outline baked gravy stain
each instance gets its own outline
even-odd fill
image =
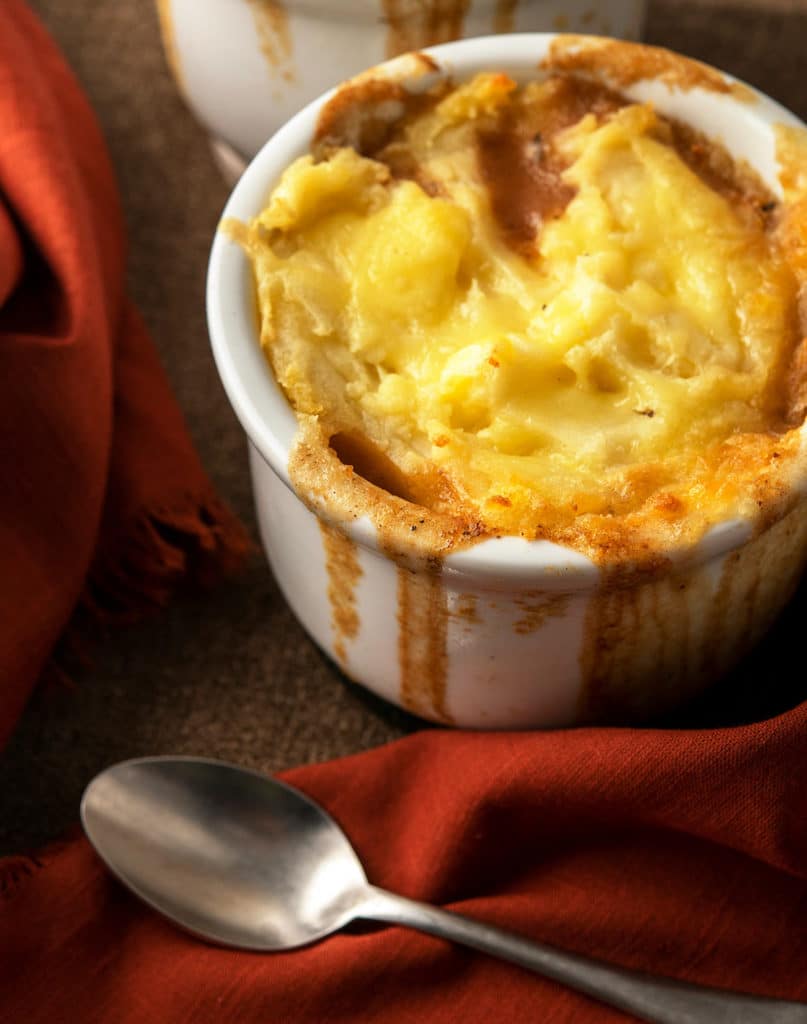
[[[579,122],[589,112],[602,122],[630,101],[603,85],[571,75],[552,75],[547,82],[547,90],[542,100],[525,106],[516,101],[503,107],[494,126],[487,125],[477,133],[478,161],[482,178],[489,191],[492,209],[508,242],[526,257],[534,255],[535,243],[543,222],[561,215],[575,194],[575,189],[562,180],[568,164],[553,151],[554,136]],[[733,160],[726,150],[683,123],[666,118],[659,118],[661,141],[672,146],[688,166],[712,189],[720,193],[735,207],[756,218],[764,229],[771,226],[773,212],[777,205],[772,194],[746,164]]]
[[[661,141],[671,144],[683,161],[710,188],[723,196],[741,216],[755,218],[762,230],[770,230],[774,226],[779,203],[747,163],[732,158],[726,149],[710,140],[704,135],[683,122],[665,117],[660,123],[659,129]]]
[[[535,241],[543,222],[561,215],[575,194],[575,189],[563,181],[562,174],[567,165],[554,151],[553,140],[558,133],[575,124],[587,113],[603,118],[626,104],[624,99],[600,85],[557,75],[550,80],[543,101],[526,106],[517,102],[505,105],[492,126],[486,126],[477,132],[477,152],[480,174],[488,190],[492,209],[506,241],[527,259],[535,255]]]
[[[494,33],[499,34],[504,34],[514,32],[515,16],[519,0],[496,0],[494,11],[493,26]]]
[[[609,39],[572,35],[552,40],[548,56],[541,63],[540,67],[551,70],[583,73],[603,77],[615,87],[626,87],[646,79],[656,79],[672,87],[686,91],[697,88],[719,93],[730,94],[741,101],[756,101],[753,92],[746,86],[728,81],[719,71],[692,59],[684,57],[663,48]]]
[[[298,414],[298,433],[289,456],[289,474],[296,493],[314,514],[344,525],[363,517],[368,518],[374,527],[379,548],[397,564],[415,566],[432,559],[440,563],[446,554],[474,543],[484,533],[481,521],[469,518],[460,504],[457,514],[436,511],[422,503],[421,495],[430,496],[440,487],[439,480],[416,482],[419,497],[409,500],[387,491],[365,476],[354,465],[343,462],[329,443],[329,433],[315,417]],[[375,468],[369,459],[360,468],[371,474]]]
[[[448,595],[440,577],[441,567],[440,560],[432,560],[417,567],[398,566],[398,619],[399,629],[398,652],[400,672],[400,695],[402,704],[413,713],[447,722],[452,721],[446,707]]]
[[[701,680],[693,669],[690,647],[699,638],[690,636],[689,617],[681,612],[685,606],[676,592],[679,587],[690,586],[689,600],[694,601],[693,584],[680,582],[675,577],[651,582],[638,587],[622,587],[614,583],[609,572],[605,569],[600,590],[591,596],[585,618],[580,662],[583,683],[580,712],[581,721],[609,722],[637,720],[674,704],[700,688]],[[700,605],[707,607],[711,587],[706,579],[700,581],[702,590]],[[675,653],[667,664],[663,655],[671,650]]]
[[[520,613],[520,617],[515,621],[513,629],[516,634],[523,635],[528,635],[540,629],[548,619],[565,615],[571,597],[566,594],[534,592],[526,592],[521,597],[517,597],[514,602]]]
[[[464,20],[471,0],[382,0],[382,7],[388,28],[386,44],[386,54],[389,59],[405,52],[462,38]]]
[[[481,622],[477,608],[477,595],[471,592],[459,593],[454,606],[451,610],[452,617],[465,623],[474,624]]]
[[[334,651],[341,664],[346,665],[348,661],[346,643],[358,635],[360,624],[356,598],[356,587],[362,575],[356,544],[338,529],[318,519],[323,541],[328,587],[327,592],[331,608],[331,622],[334,639]]]
[[[363,74],[343,85],[322,108],[318,117],[312,148],[315,156],[326,153],[329,146],[350,146],[363,155],[374,156],[406,122],[434,105],[451,87],[447,81],[435,84],[433,88],[422,91],[404,88],[399,82]],[[416,53],[411,55],[414,66],[412,78],[429,75],[438,69],[436,63],[425,54]]]
[[[286,10],[280,0],[248,0],[257,32],[260,47],[272,76],[278,76],[288,82],[294,81],[294,70],[291,64],[293,53],[293,44]]]

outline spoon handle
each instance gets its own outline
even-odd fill
[[[600,1001],[656,1024],[807,1024],[807,1004],[783,1001],[703,987],[620,968],[533,942],[480,922],[370,886],[367,899],[357,908],[357,916],[406,926],[466,945],[516,964]]]

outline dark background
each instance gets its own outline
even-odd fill
[[[76,673],[74,688],[39,690],[0,760],[0,853],[28,850],[59,836],[76,818],[82,788],[96,772],[112,761],[145,754],[182,753],[220,757],[269,771],[369,748],[418,727],[417,722],[347,683],[304,634],[282,599],[261,556],[255,556],[243,576],[210,594],[182,599],[149,621],[100,639],[92,666]],[[228,192],[212,162],[205,137],[182,105],[165,66],[153,4],[140,0],[35,0],[34,5],[63,49],[91,99],[108,140],[123,197],[130,239],[129,284],[155,339],[202,458],[221,493],[254,531],[243,437],[221,389],[208,349],[202,290],[209,242]],[[807,120],[807,0],[707,0],[686,3],[660,0],[650,3],[644,38],[710,62],[757,86]],[[766,642],[736,673],[668,726],[732,724],[778,712],[807,696],[800,640],[806,595],[803,589]]]

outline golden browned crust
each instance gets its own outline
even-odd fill
[[[419,493],[413,500],[390,491],[371,481],[378,471],[364,452],[358,465],[368,476],[363,475],[350,461],[342,461],[330,443],[331,439],[315,419],[300,417],[300,428],[289,459],[289,472],[296,491],[314,512],[332,522],[349,523],[365,516],[374,524],[381,549],[403,565],[420,565],[473,542],[483,534],[482,522],[472,517],[470,506],[464,506],[458,495],[453,495],[454,514],[435,512],[426,505],[438,493],[446,500],[447,479],[437,472],[430,481],[414,481]],[[406,488],[413,486],[411,480],[407,479]]]
[[[699,62],[662,48],[596,37],[565,35],[553,40],[547,57],[541,62],[540,67],[549,70],[593,74],[605,79],[616,88],[624,88],[642,80],[655,79],[684,92],[698,87],[708,91],[730,94],[741,101],[753,102],[756,98],[751,90],[740,83],[731,82],[718,71]]]
[[[365,155],[372,155],[384,146],[392,134],[410,117],[416,116],[437,102],[450,86],[447,81],[439,81],[433,88],[423,91],[408,88],[395,78],[381,77],[371,72],[360,75],[344,84],[321,109],[316,126],[313,143],[314,152],[330,146],[348,145]],[[412,79],[431,74],[439,70],[434,60],[426,54],[414,53],[404,59],[412,61]]]

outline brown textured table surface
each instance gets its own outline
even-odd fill
[[[418,726],[412,718],[380,703],[347,682],[317,650],[290,613],[261,557],[256,556],[241,577],[209,595],[181,600],[155,618],[102,639],[93,664],[75,679],[75,689],[37,693],[0,761],[0,853],[27,850],[59,836],[76,819],[81,790],[94,773],[112,761],[145,754],[190,753],[225,758],[271,771],[376,746]],[[209,241],[227,192],[211,160],[205,137],[180,102],[164,64],[153,6],[142,0],[37,0],[33,3],[63,49],[94,104],[111,149],[126,212],[130,239],[129,286],[152,331],[203,459],[219,490],[252,528],[253,523],[243,437],[223,395],[209,352],[203,311],[203,285]],[[807,40],[807,0],[714,0],[695,2],[656,0],[650,3],[645,38],[723,67],[764,90],[807,120],[807,79],[803,54]],[[776,712],[807,696],[807,681],[792,669],[800,643],[800,610],[807,601],[803,590],[767,641],[739,672],[672,724],[683,726],[739,721]]]

